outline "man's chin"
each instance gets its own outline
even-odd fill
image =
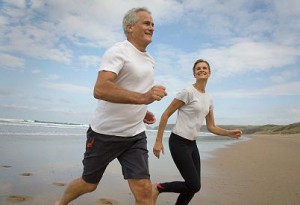
[[[151,39],[147,39],[147,44],[150,44],[152,41],[152,37]]]

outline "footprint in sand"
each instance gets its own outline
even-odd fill
[[[1,167],[6,168],[11,168],[13,166],[7,165],[1,165]]]
[[[59,182],[53,182],[52,184],[56,186],[65,186],[65,183]]]
[[[99,199],[98,203],[99,201],[99,205],[116,205],[120,204],[116,201],[111,199],[104,198],[100,198],[102,199]]]
[[[19,175],[24,176],[32,176],[34,174],[30,173],[22,173]]]
[[[11,202],[22,202],[27,201],[31,199],[32,199],[32,197],[24,195],[11,195],[7,197],[7,200]]]

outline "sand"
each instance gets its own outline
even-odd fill
[[[297,135],[275,135],[269,136],[263,135],[251,136],[251,140],[235,144],[223,149],[216,151],[212,159],[203,162],[203,169],[207,170],[209,174],[203,179],[202,189],[197,198],[192,204],[198,204],[213,205],[217,204],[228,205],[300,205],[300,134]]]
[[[262,135],[250,136],[249,140],[231,144],[214,152],[212,157],[202,161],[202,187],[200,192],[196,194],[190,205],[292,205],[300,205],[300,134],[296,135],[271,135],[273,136]],[[68,170],[76,170],[79,172],[73,173],[66,171],[62,172],[58,172],[59,169],[53,165],[50,170],[21,170],[14,164],[5,163],[0,165],[0,176],[2,177],[0,185],[1,196],[0,201],[0,205],[12,204],[33,205],[53,205],[63,192],[68,182],[76,177],[80,172],[81,167],[80,163],[74,167],[69,167]],[[102,186],[92,193],[83,196],[70,204],[74,205],[111,204],[130,205],[134,204],[133,197],[126,182],[122,178],[120,168],[118,164],[114,162],[108,170],[101,183]],[[180,178],[174,167],[170,165],[164,169],[165,160],[152,163],[152,179],[154,183],[166,179],[176,179]],[[158,197],[157,205],[170,205],[175,203],[177,194],[169,193],[171,194],[162,194]]]

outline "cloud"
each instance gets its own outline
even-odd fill
[[[1,35],[2,41],[1,50],[13,53],[13,52],[23,54],[21,55],[32,57],[38,59],[42,59],[51,60],[64,63],[69,63],[72,56],[72,51],[62,44],[57,41],[58,40],[54,33],[48,31],[52,30],[51,26],[40,27],[24,24],[26,25],[22,25],[10,27],[6,27]]]
[[[56,74],[48,74],[44,79],[47,81],[51,81],[60,79],[60,76]]]
[[[288,107],[284,109],[286,110],[288,115],[294,118],[293,121],[295,122],[299,122],[300,116],[300,107],[298,106],[290,106],[292,107]]]
[[[279,0],[275,0],[271,2],[267,1],[228,0],[223,2],[216,0],[209,1],[195,0],[187,0],[182,2],[184,9],[184,18],[182,18],[178,26],[183,27],[188,27],[184,31],[198,34],[200,41],[203,36],[209,39],[219,43],[224,45],[235,38],[246,38],[250,36],[253,40],[258,42],[265,41],[275,42],[281,45],[299,46],[298,37],[300,34],[298,23],[300,20],[299,1],[295,0],[289,0],[283,1]]]
[[[91,88],[83,86],[76,85],[72,84],[64,83],[55,83],[48,82],[44,83],[40,86],[52,89],[59,90],[64,92],[81,93],[91,93]]]
[[[79,115],[84,113],[84,114],[88,113],[90,114],[87,110],[83,111],[69,108],[65,108],[59,107],[60,108],[52,107],[48,107],[34,106],[30,106],[14,104],[2,104],[1,106],[0,104],[0,108],[15,110],[25,111],[38,112],[54,113],[72,115],[76,115],[81,116]]]
[[[125,2],[121,0],[115,0],[111,2],[91,0],[87,3],[83,1],[67,1],[53,0],[51,1],[33,1],[29,2],[21,1],[4,1],[1,18],[6,23],[4,30],[6,34],[13,34],[20,37],[20,42],[25,42],[32,43],[38,41],[42,42],[54,49],[61,38],[65,38],[76,44],[88,46],[107,47],[113,43],[123,38],[121,25],[123,16],[127,10],[133,7],[142,6],[146,6],[153,9],[153,13],[160,22],[170,21],[181,16],[178,14],[183,12],[182,5],[176,1],[167,0],[163,1],[154,1],[150,2],[137,0],[129,2]],[[35,41],[30,40],[35,37]],[[50,30],[52,32],[46,32]],[[163,8],[168,8],[167,10]]]
[[[24,68],[25,60],[21,58],[11,55],[2,53],[2,55],[0,52],[0,66],[1,64],[4,68],[9,69],[22,69]]]
[[[1,10],[0,20],[1,24],[0,45],[0,50],[13,53],[18,53],[22,55],[38,59],[50,60],[62,63],[68,64],[72,61],[73,55],[72,49],[68,44],[70,41],[74,46],[85,47],[89,47],[106,48],[116,42],[124,38],[121,26],[122,19],[125,12],[132,7],[148,5],[149,7],[156,8],[154,13],[160,21],[165,21],[173,19],[181,11],[180,4],[175,1],[161,1],[147,2],[133,1],[130,3],[119,0],[114,1],[114,3],[103,1],[89,1],[89,3],[82,1],[62,1],[58,0],[46,1],[8,1],[4,0]],[[18,60],[11,66],[20,67],[25,63]],[[168,6],[168,10],[162,9]]]
[[[274,7],[276,10],[276,11],[285,16],[290,17],[296,17],[294,16],[300,17],[300,2],[296,0],[290,0],[284,1],[276,0],[278,1],[274,1]]]
[[[184,7],[185,2],[183,1],[163,0],[165,1],[158,0],[154,0],[150,2],[148,1],[144,1],[143,4],[147,4],[146,5],[152,13],[153,18],[155,23],[156,21],[158,25],[162,25],[167,24],[178,22],[184,15],[186,11]]]
[[[99,57],[101,56],[85,55],[81,55],[83,56],[79,56],[79,58],[80,62],[85,66],[83,67],[90,68],[96,68],[96,70],[98,66],[99,66],[101,58]]]
[[[224,77],[233,76],[242,73],[248,72],[268,70],[274,68],[278,68],[284,66],[290,65],[295,63],[299,57],[298,49],[294,48],[280,45],[273,43],[258,42],[250,41],[241,41],[227,47],[210,48],[206,49],[199,52],[199,56],[204,56],[211,62],[212,68],[216,70],[216,77]]]
[[[7,97],[12,95],[12,93],[10,91],[2,89],[0,89],[0,97]]]
[[[229,46],[211,47],[203,48],[197,51],[189,52],[184,52],[166,45],[160,45],[155,47],[156,59],[158,63],[156,67],[162,72],[174,75],[177,75],[185,79],[191,78],[191,69],[195,60],[202,58],[206,60],[210,63],[213,73],[213,78],[223,78],[237,76],[249,72],[259,72],[277,68],[294,64],[296,63],[300,56],[299,49],[282,45],[279,45],[275,43],[259,42],[244,39],[241,41],[235,42]]]
[[[299,72],[299,71],[295,69],[291,69],[289,70],[284,70],[277,74],[275,74],[270,77],[271,81],[277,84],[287,82],[291,80],[296,77],[297,77],[297,76]]]
[[[208,2],[187,0],[181,2],[169,0],[163,1],[134,1],[130,3],[116,0],[112,3],[103,1],[92,1],[88,3],[81,1],[64,1],[54,0],[50,1],[32,1],[28,3],[21,1],[4,1],[5,8],[2,18],[6,23],[1,36],[4,40],[1,47],[7,51],[18,52],[35,58],[48,59],[64,63],[71,63],[74,50],[66,44],[70,42],[80,47],[96,47],[105,48],[124,38],[121,29],[121,21],[125,12],[130,8],[144,5],[149,7],[159,25],[165,25],[177,23],[184,24],[185,27],[193,27],[193,33],[206,33],[210,35],[226,35],[226,38],[219,38],[223,45],[213,49],[206,48],[206,52],[197,52],[206,56],[217,54],[217,61],[219,57],[222,65],[224,61],[221,56],[229,57],[234,56],[244,59],[246,55],[250,56],[266,57],[267,64],[273,59],[275,54],[281,55],[283,53],[276,51],[289,48],[276,43],[291,41],[300,35],[296,32],[287,34],[283,26],[289,26],[286,24],[282,25],[279,21],[284,21],[290,14],[281,11],[280,6],[284,7],[285,3],[276,3],[276,6],[269,6],[265,3],[242,1],[228,1],[223,4],[217,1]],[[227,63],[231,69],[238,65],[248,65],[249,62],[231,61],[233,64]],[[242,38],[251,35],[254,40],[233,43],[238,37]],[[261,58],[249,64],[259,65],[257,69],[264,65]],[[272,40],[276,41],[271,45],[263,45],[259,42]],[[297,1],[290,1],[293,5],[297,5]],[[276,29],[279,23],[283,29]],[[280,37],[282,33],[285,33],[284,38]],[[208,27],[203,31],[203,25]],[[259,18],[262,14],[264,18]],[[270,56],[265,56],[270,52]]]
[[[238,89],[227,91],[217,92],[211,93],[215,96],[229,98],[253,98],[271,96],[300,96],[300,92],[299,88],[300,86],[300,82],[296,81],[295,82],[291,82],[273,85],[263,88],[248,90],[250,89]]]
[[[300,92],[299,87],[300,89],[300,82],[298,81],[294,81],[296,82],[289,82],[287,83],[274,85],[266,88],[261,89],[261,91],[256,93],[263,95],[280,96],[288,95],[289,96],[300,96]]]
[[[0,107],[2,107],[6,109],[15,109],[13,110],[17,109],[18,111],[18,109],[32,111],[38,111],[39,109],[38,107],[34,106],[27,106],[23,105],[11,104],[8,105],[8,104],[4,105],[0,105]]]
[[[41,70],[39,69],[33,69],[31,72],[31,73],[36,74],[41,73]]]

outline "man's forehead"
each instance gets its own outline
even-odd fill
[[[152,17],[148,12],[144,11],[141,11],[137,13],[137,15],[139,19],[139,20],[146,21],[151,21],[152,23],[153,19]]]

